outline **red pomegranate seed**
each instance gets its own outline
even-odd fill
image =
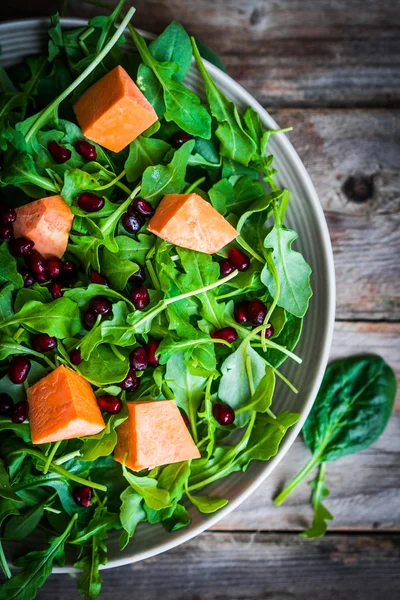
[[[235,268],[227,259],[223,259],[219,262],[220,272],[221,276],[225,277],[226,276],[233,272]]]
[[[222,426],[230,425],[234,422],[235,418],[235,413],[233,409],[227,404],[223,403],[215,403],[212,408],[212,412],[214,417],[218,423]]]
[[[131,300],[133,304],[137,310],[142,310],[146,308],[150,302],[149,294],[147,289],[143,285],[131,291]]]
[[[68,149],[59,145],[56,141],[52,141],[48,143],[48,149],[53,158],[58,164],[62,164],[68,161],[71,157],[72,152]]]
[[[74,489],[72,494],[75,501],[78,505],[86,507],[86,508],[90,506],[92,497],[92,488],[88,486],[84,485]]]
[[[11,382],[15,384],[19,384],[23,383],[26,379],[31,368],[31,363],[29,359],[25,356],[21,355],[16,355],[11,361],[8,368],[8,375]]]
[[[28,287],[32,286],[35,282],[35,278],[33,274],[29,271],[26,269],[22,269],[20,273],[24,281],[24,287]]]
[[[33,249],[29,254],[24,257],[25,262],[28,268],[32,271],[37,275],[44,275],[47,271],[47,261],[37,250]]]
[[[47,259],[47,266],[50,278],[53,279],[58,279],[63,271],[63,267],[62,262],[59,258],[55,257]]]
[[[19,401],[14,407],[11,414],[11,419],[13,423],[20,424],[24,422],[28,416],[29,406],[27,401]]]
[[[50,283],[49,288],[50,293],[53,299],[57,299],[62,297],[63,295],[62,286],[61,282],[55,281],[54,281]]]
[[[133,274],[129,277],[128,281],[134,285],[139,286],[145,281],[146,277],[145,271],[143,266],[139,264],[138,265],[139,269]]]
[[[57,339],[45,333],[40,333],[32,336],[31,341],[33,348],[38,352],[42,353],[51,351],[55,349],[57,345]]]
[[[153,340],[149,340],[151,341],[148,341],[145,347],[148,363],[149,365],[154,367],[158,366],[159,362],[159,357],[155,355],[158,348],[160,342]]]
[[[75,143],[75,150],[86,160],[91,161],[95,161],[97,158],[97,152],[95,147],[86,140],[80,140]]]
[[[234,307],[234,317],[237,323],[242,324],[248,322],[248,307],[249,303],[248,301],[244,301],[242,302],[236,303]]]
[[[171,145],[175,148],[180,148],[183,144],[192,139],[193,139],[193,135],[190,134],[184,131],[180,130],[172,135],[170,139]]]
[[[131,353],[129,358],[131,367],[136,371],[143,371],[147,368],[148,362],[145,348],[139,347],[134,349]]]
[[[139,231],[143,224],[141,219],[139,215],[135,213],[136,214],[126,212],[121,218],[121,222],[125,230],[129,233],[135,234]]]
[[[105,395],[97,398],[97,402],[101,411],[106,412],[112,414],[118,414],[122,410],[123,404],[121,400],[117,397],[110,395]]]
[[[90,278],[90,282],[96,284],[108,286],[108,283],[105,277],[100,274],[100,273],[96,271],[92,271],[89,278]]]
[[[99,295],[91,299],[89,303],[89,309],[97,314],[101,314],[102,316],[106,316],[110,314],[112,310],[112,302],[108,298]]]
[[[64,277],[68,279],[72,279],[76,277],[77,272],[77,268],[74,262],[70,261],[64,261],[62,264],[62,273]]]
[[[135,199],[132,205],[135,211],[140,215],[146,218],[150,218],[154,214],[154,210],[150,203],[144,199],[142,198],[139,198]]]
[[[221,339],[229,343],[232,343],[238,340],[238,335],[236,331],[233,327],[224,327],[223,329],[217,330],[211,332],[211,337],[215,339]]]
[[[257,298],[250,301],[248,305],[248,317],[253,326],[257,326],[263,324],[265,318],[268,312],[268,309],[264,302]]]
[[[78,199],[78,207],[87,212],[97,212],[103,208],[105,204],[104,198],[98,195],[91,192],[83,192]]]
[[[8,394],[4,393],[0,393],[0,415],[7,415],[11,414],[14,404],[12,399]]]
[[[50,279],[50,277],[48,272],[47,269],[44,273],[36,275],[36,281],[41,284],[48,282]]]
[[[269,327],[265,329],[265,336],[267,339],[272,337],[274,333],[274,328],[272,324],[271,323]],[[262,331],[259,331],[258,334],[260,336],[262,335]]]
[[[9,250],[11,254],[15,257],[21,257],[27,255],[31,251],[34,246],[34,242],[25,237],[21,237],[16,239],[12,239],[9,244]]]
[[[83,322],[86,329],[92,329],[96,322],[98,314],[91,310],[88,310],[84,313],[83,318]]]
[[[118,383],[119,387],[124,390],[130,392],[132,392],[139,388],[140,383],[140,379],[138,378],[137,377],[135,371],[132,369],[130,369],[127,376],[126,375],[125,379]]]
[[[186,426],[189,427],[190,425],[190,421],[186,413],[181,409],[179,409],[183,420]]]
[[[246,271],[250,265],[250,258],[239,249],[234,247],[229,252],[229,260],[236,270],[241,271]]]
[[[70,360],[73,365],[77,366],[82,363],[83,360],[80,349],[78,348],[72,350],[69,355]]]
[[[15,210],[11,208],[6,207],[0,209],[0,224],[5,225],[9,224],[14,223],[17,217],[16,211]]]
[[[12,224],[9,224],[5,225],[0,225],[0,239],[7,240],[11,240],[13,237],[13,228]]]

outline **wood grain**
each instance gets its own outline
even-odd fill
[[[125,600],[129,597],[144,600],[267,600],[311,599],[362,600],[391,600],[398,597],[399,583],[400,535],[331,535],[314,543],[291,534],[245,533],[215,533],[209,532],[167,553],[137,564],[103,572],[104,582],[102,600]],[[66,576],[52,576],[38,595],[38,600],[69,600],[76,597],[75,582]]]
[[[306,0],[300,1],[232,0],[132,0],[126,4],[133,4],[138,9],[133,21],[138,26],[158,34],[173,19],[179,20],[188,30],[214,49],[224,61],[230,74],[253,93],[264,106],[318,107],[370,106],[400,106],[400,12],[397,1],[383,0],[377,3],[373,0]],[[32,4],[17,0],[12,3],[3,3],[0,14],[3,18],[45,15],[62,7],[62,0],[37,0]],[[78,0],[71,0],[69,4],[68,15],[82,17],[105,12],[98,8],[86,5]]]
[[[400,111],[380,110],[290,110],[280,109],[271,112],[281,127],[293,126],[294,130],[289,137],[304,163],[316,188],[328,222],[334,251],[337,282],[337,319],[399,321],[400,317],[400,146]],[[353,177],[367,183],[366,197],[359,201],[350,200]]]

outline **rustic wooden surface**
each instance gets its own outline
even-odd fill
[[[158,33],[173,19],[180,21],[221,56],[230,74],[250,91],[272,113],[280,126],[294,125],[290,138],[306,165],[324,207],[334,247],[337,279],[337,315],[332,358],[367,351],[383,355],[400,376],[400,39],[400,0],[137,0],[136,26]],[[304,484],[279,510],[272,505],[271,497],[307,460],[309,453],[300,438],[272,476],[244,503],[209,532],[172,551],[139,564],[105,572],[102,599],[178,600],[313,599],[357,600],[394,599],[400,596],[400,396],[386,432],[372,448],[327,466],[327,483],[332,493],[325,503],[336,517],[326,538],[311,542],[296,535],[310,521],[309,488]],[[1,5],[0,18],[16,18],[43,15],[61,7],[62,1],[40,0],[30,3],[15,0]],[[65,600],[76,597],[75,582],[67,576],[52,576],[37,597],[41,600]],[[99,11],[78,1],[69,2],[69,16],[90,16]]]

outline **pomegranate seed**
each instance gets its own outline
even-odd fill
[[[33,274],[29,271],[25,269],[22,269],[20,273],[24,281],[24,287],[29,287],[33,285],[34,282],[35,284],[35,278]]]
[[[110,395],[105,395],[97,398],[97,402],[101,411],[106,412],[112,414],[118,414],[122,410],[123,404],[121,400],[117,397]]]
[[[5,225],[9,224],[14,223],[17,217],[16,211],[14,209],[10,208],[4,208],[0,209],[0,224]]]
[[[76,277],[77,272],[77,268],[74,262],[70,261],[64,261],[62,264],[62,272],[65,278],[70,279],[72,279]]]
[[[21,257],[27,255],[32,249],[34,245],[34,242],[24,237],[21,237],[16,239],[12,239],[9,244],[9,250],[11,254],[15,257]]]
[[[132,205],[136,212],[142,216],[146,218],[150,218],[154,214],[154,210],[152,206],[151,206],[149,202],[142,198],[138,198],[136,199],[135,199]]]
[[[78,206],[83,210],[90,213],[97,212],[103,208],[105,204],[104,198],[98,195],[91,192],[83,192],[79,197],[78,202]]]
[[[137,310],[142,310],[147,307],[150,302],[150,299],[148,291],[142,284],[141,286],[135,289],[131,293],[131,300],[133,304]]]
[[[235,303],[234,312],[234,317],[237,323],[242,324],[248,322],[248,308],[249,302],[247,301],[243,301],[245,302],[240,302],[236,304]]]
[[[26,379],[31,368],[31,364],[30,360],[26,357],[22,355],[16,355],[11,361],[8,368],[8,375],[11,382],[15,384],[19,384],[23,383]]]
[[[95,147],[86,140],[80,140],[75,143],[75,150],[86,160],[91,161],[95,161],[97,158],[97,152]]]
[[[139,215],[126,212],[121,218],[121,222],[125,230],[129,233],[135,234],[139,231],[143,224],[141,219]]]
[[[82,363],[83,360],[80,349],[78,348],[72,350],[69,355],[70,360],[73,365],[77,366]]]
[[[140,383],[140,379],[138,378],[137,377],[135,371],[132,369],[130,369],[127,376],[126,375],[125,379],[118,383],[119,387],[124,390],[130,392],[132,392],[139,388]]]
[[[56,141],[52,141],[48,143],[48,149],[53,158],[58,164],[62,164],[68,161],[71,157],[72,152],[68,149],[59,145]]]
[[[0,393],[0,415],[8,415],[11,413],[14,406],[12,398],[7,394],[5,393]]]
[[[56,257],[52,257],[54,258],[49,258],[47,261],[47,266],[50,278],[53,279],[58,279],[62,273],[63,267],[62,261],[58,258]]]
[[[83,322],[86,329],[92,329],[97,319],[98,314],[91,310],[88,310],[84,313],[83,318]]]
[[[220,272],[221,276],[225,277],[226,276],[233,272],[235,268],[227,259],[223,259],[219,262]]]
[[[223,403],[215,403],[212,408],[212,412],[214,417],[219,424],[223,426],[229,425],[233,423],[235,419],[235,413],[233,409],[227,404]]]
[[[92,497],[92,488],[88,486],[84,485],[74,489],[72,494],[74,499],[77,504],[86,507],[86,508],[90,506]]]
[[[232,248],[229,252],[229,260],[234,267],[239,271],[245,271],[249,268],[250,264],[250,260],[248,256],[243,253],[240,249],[236,248]]]
[[[19,424],[23,423],[26,419],[28,415],[29,406],[27,401],[19,401],[14,407],[11,414],[11,419],[13,423]]]
[[[108,286],[108,283],[105,277],[100,274],[100,273],[96,271],[92,271],[90,275],[90,281],[91,283],[103,285]]]
[[[5,225],[0,225],[0,239],[7,240],[11,240],[13,237],[13,228],[12,224],[9,224]]]
[[[193,135],[190,134],[184,131],[180,130],[172,135],[170,139],[171,145],[175,148],[180,148],[183,144],[192,139],[193,139]]]
[[[54,281],[50,283],[49,288],[50,293],[53,299],[57,299],[62,297],[63,295],[62,286],[61,282],[55,281]]]
[[[257,298],[250,301],[248,305],[248,317],[253,326],[255,326],[263,324],[265,318],[268,312],[268,309],[264,302]]]
[[[186,426],[189,427],[190,425],[190,421],[186,413],[181,409],[179,409],[183,420]]]
[[[24,257],[25,262],[28,268],[32,270],[36,275],[44,275],[47,271],[47,261],[37,250],[33,249],[29,254]]]
[[[55,349],[57,345],[57,339],[45,333],[40,333],[32,336],[31,341],[33,348],[38,352],[47,352],[51,351]]]
[[[229,343],[232,343],[238,340],[238,335],[236,331],[233,327],[224,327],[223,329],[217,330],[211,332],[211,337],[215,339],[221,339]]]
[[[148,365],[148,361],[145,348],[141,347],[137,347],[139,348],[134,349],[130,355],[130,364],[132,368],[136,371],[142,371],[146,369]]]
[[[148,341],[145,347],[148,363],[150,366],[154,366],[154,367],[158,366],[159,362],[159,357],[155,355],[159,345],[159,342],[154,340],[149,340],[151,341]]]
[[[36,281],[41,284],[48,282],[50,279],[50,277],[47,270],[44,273],[36,275]]]
[[[103,316],[109,315],[112,310],[112,305],[111,301],[107,298],[103,296],[96,296],[90,300],[89,305],[89,309],[98,315],[99,313]]]
[[[145,281],[146,277],[145,271],[143,266],[139,264],[138,265],[139,269],[133,274],[129,277],[128,281],[134,285],[140,286]]]
[[[272,324],[271,323],[269,327],[265,329],[265,336],[267,339],[272,337],[274,333],[274,328]],[[260,336],[262,335],[262,331],[259,331],[258,334]]]

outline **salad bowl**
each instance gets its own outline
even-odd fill
[[[333,332],[335,311],[335,281],[332,249],[326,221],[314,187],[305,168],[293,147],[284,133],[278,133],[270,138],[268,149],[274,156],[274,165],[278,170],[276,183],[290,190],[292,195],[286,219],[289,226],[295,228],[299,235],[296,245],[312,268],[312,280],[313,296],[304,322],[303,333],[295,352],[302,358],[302,365],[287,361],[281,370],[299,391],[296,395],[281,382],[278,381],[274,406],[277,411],[286,410],[300,414],[300,419],[289,431],[280,446],[278,453],[266,463],[253,461],[245,472],[234,473],[210,486],[210,493],[228,499],[229,503],[214,514],[202,514],[193,507],[188,508],[192,521],[187,528],[169,534],[159,525],[140,524],[133,540],[120,552],[118,538],[111,535],[108,541],[108,568],[143,560],[170,549],[192,538],[212,526],[249,497],[252,493],[278,465],[290,448],[300,431],[316,397],[328,359]],[[0,40],[2,64],[7,67],[20,63],[27,57],[40,51],[46,43],[48,24],[48,19],[31,19],[0,24]],[[207,61],[203,62],[219,88],[237,107],[240,113],[249,105],[257,112],[265,129],[276,130],[278,126],[273,119],[257,101],[228,75]],[[193,63],[184,83],[200,96],[204,96],[201,76]],[[87,24],[82,19],[61,19],[62,28],[74,28]],[[75,570],[68,560],[66,566],[56,568],[54,572],[71,572]],[[141,32],[145,38],[152,39],[152,34]]]

